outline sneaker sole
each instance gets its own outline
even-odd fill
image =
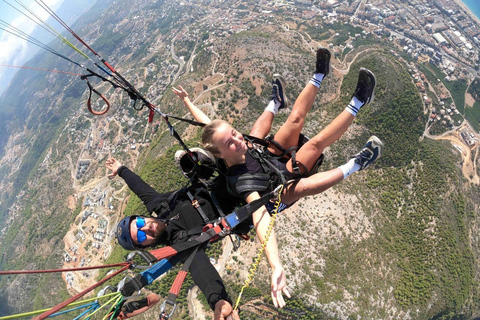
[[[360,69],[360,73],[361,71],[365,71],[369,77],[370,78],[373,80],[373,89],[372,94],[370,100],[365,104],[368,104],[374,101],[375,92],[376,84],[376,78],[374,74],[369,69],[361,67]]]
[[[273,76],[275,80],[273,81],[277,81],[277,79],[280,83],[280,87],[281,91],[280,95],[283,97],[284,101],[283,100],[284,105],[284,109],[288,107],[288,98],[287,98],[285,93],[284,90],[286,86],[286,82],[284,78],[279,74],[274,74]]]
[[[326,72],[324,73],[324,77],[325,77],[330,73],[331,69],[331,51],[324,47],[319,47],[321,48],[317,49],[317,53],[316,57],[318,61],[318,52],[321,50],[325,52],[328,56],[328,64]]]
[[[370,142],[371,142],[369,149],[375,154],[375,149],[377,150],[376,157],[375,161],[381,157],[383,150],[384,145],[382,141],[377,137],[376,136],[372,136],[368,139],[367,144]]]

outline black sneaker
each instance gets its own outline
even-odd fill
[[[325,75],[326,76],[329,74],[330,70],[330,61],[331,55],[330,51],[326,48],[321,47],[317,50],[316,55],[316,68],[315,73],[320,73]]]
[[[365,104],[371,103],[374,99],[374,91],[376,84],[376,80],[374,75],[371,71],[367,69],[362,67],[359,71],[359,75],[356,89],[353,95],[355,97],[359,100]]]
[[[276,102],[280,103],[278,110],[288,107],[288,100],[285,94],[284,88],[286,87],[286,83],[284,79],[281,75],[277,74],[273,74],[274,79],[272,81],[272,92],[271,99],[272,99]]]
[[[382,152],[383,148],[383,143],[380,139],[375,136],[371,136],[361,151],[354,156],[355,162],[361,166],[360,170],[366,169],[369,165],[381,157]]]

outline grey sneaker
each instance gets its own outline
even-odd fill
[[[316,68],[315,73],[320,73],[325,75],[326,76],[329,74],[331,66],[330,65],[330,61],[331,55],[330,51],[327,48],[321,47],[317,50],[316,55]]]
[[[353,95],[355,97],[366,105],[374,100],[374,91],[376,84],[376,79],[373,73],[369,70],[365,68],[360,68],[357,86]]]
[[[360,170],[366,169],[369,165],[381,157],[382,152],[383,148],[383,143],[379,138],[375,136],[371,136],[361,151],[354,156],[355,162],[361,166]]]
[[[273,76],[272,85],[273,85],[271,99],[272,99],[276,102],[280,102],[280,106],[278,110],[289,107],[288,106],[288,100],[285,94],[285,91],[286,83],[283,77],[282,76],[278,74],[274,74]]]

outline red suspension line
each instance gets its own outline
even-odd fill
[[[0,64],[0,67],[7,67],[24,69],[28,69],[44,71],[59,73],[65,74],[79,76],[83,76],[80,74],[74,73],[62,71],[54,70],[39,68],[25,66],[21,66],[5,65]]]
[[[123,266],[128,268],[130,266],[130,262],[124,262],[120,263],[112,264],[98,266],[82,267],[75,268],[59,269],[37,270],[24,270],[4,271],[0,271],[0,275],[4,275],[25,274],[46,273],[66,272],[73,271],[77,271],[88,270],[106,268],[116,267]]]
[[[59,304],[51,309],[45,312],[34,318],[32,319],[35,320],[42,320],[46,318],[55,313],[76,300],[80,298],[97,287],[101,285],[110,279],[122,272],[126,270],[130,267],[130,264],[125,266],[121,269],[106,277],[97,283],[81,292]]]

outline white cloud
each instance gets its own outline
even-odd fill
[[[8,32],[2,32],[0,39],[0,64],[9,65],[23,65],[27,59],[31,58],[32,52],[36,51],[38,47],[30,44],[26,41]],[[36,29],[40,28],[38,25],[3,2],[0,17],[3,21],[11,21],[10,24],[14,27],[28,34],[32,34]],[[46,21],[49,16],[49,14],[35,2],[27,4],[24,0],[23,3],[33,12],[43,20]],[[54,10],[59,7],[64,0],[43,0],[48,6]],[[15,1],[8,1],[8,2],[25,11]],[[7,72],[0,72],[0,83],[5,74]]]

